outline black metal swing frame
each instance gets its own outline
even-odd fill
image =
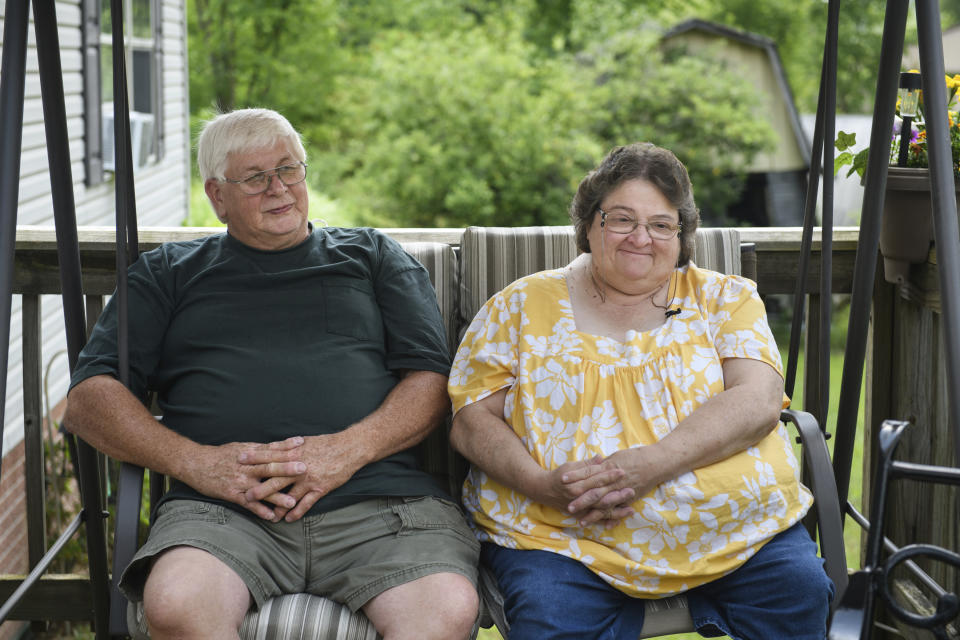
[[[871,139],[868,165],[839,405],[833,464],[840,502],[858,523],[870,525],[847,501],[855,433],[886,178],[887,133],[892,129],[908,6],[907,0],[887,0]],[[924,92],[927,96],[928,141],[943,316],[947,349],[947,382],[952,414],[957,415],[960,389],[960,245],[946,117],[938,0],[915,0]],[[33,5],[69,361],[72,370],[86,337],[76,219],[73,195],[56,16],[54,0],[33,0]],[[0,90],[0,306],[0,334],[9,342],[27,45],[29,0],[6,0]],[[83,510],[42,558],[36,561],[29,576],[0,610],[1,622],[42,575],[65,543],[82,526],[86,526],[96,637],[125,633],[124,612],[112,606],[107,560],[106,513],[102,502],[99,453],[80,440],[75,447]],[[803,236],[787,380],[788,390],[792,392],[799,348],[799,324],[803,317],[806,267],[811,251],[816,197],[822,167],[833,167],[832,141],[835,136],[836,80],[839,0],[830,0]],[[116,255],[120,317],[121,372],[126,370],[126,269],[139,255],[124,55],[114,55],[114,107],[116,163]],[[854,604],[859,593],[863,607],[849,606],[834,622],[859,616],[858,638],[868,633],[872,604],[885,575],[879,559],[882,521],[870,529],[869,580],[854,580],[846,594]],[[827,173],[823,182],[821,297],[830,300],[833,207],[833,176]],[[118,513],[138,519],[141,481],[140,470],[124,465],[121,473],[136,476],[118,496]],[[823,426],[827,416],[829,344],[822,339],[815,415]],[[111,0],[114,51],[123,49],[122,0]],[[917,477],[929,481],[950,481],[956,470],[913,470]],[[827,303],[818,318],[821,336],[829,335],[830,308]],[[956,459],[960,461],[960,422],[954,437]],[[839,628],[835,624],[830,637],[856,637]],[[0,396],[6,396],[6,377],[0,377]],[[0,360],[6,366],[7,350],[0,350]],[[130,555],[130,551],[118,549],[117,557]],[[0,404],[0,435],[4,408]],[[898,462],[886,468],[896,470]]]

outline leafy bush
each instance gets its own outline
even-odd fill
[[[393,31],[378,41],[365,74],[347,80],[339,92],[341,140],[331,150],[312,159],[321,177],[320,187],[337,198],[343,206],[357,211],[370,224],[385,226],[398,222],[412,226],[430,226],[556,224],[566,221],[566,205],[584,169],[597,159],[604,150],[588,132],[582,117],[587,108],[585,96],[563,66],[549,61],[536,65],[530,61],[532,47],[509,30],[492,36],[483,28],[424,37]]]

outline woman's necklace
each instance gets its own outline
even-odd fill
[[[603,286],[598,282],[593,267],[593,260],[585,261],[584,270],[589,273],[589,277],[594,291],[593,297],[599,297],[601,304],[606,303],[606,297],[605,293],[606,287],[606,282],[601,274],[600,279],[603,283]],[[661,283],[650,293],[645,295],[640,299],[635,302],[628,305],[619,305],[622,306],[635,306],[643,303],[649,300],[653,306],[662,309],[667,309],[667,304],[660,305],[653,299],[673,277],[672,272],[667,280]]]

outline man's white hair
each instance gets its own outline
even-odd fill
[[[210,178],[223,179],[230,153],[245,152],[273,147],[279,142],[284,141],[288,143],[291,151],[298,161],[306,161],[306,155],[300,135],[284,116],[273,110],[258,108],[236,110],[220,114],[205,124],[197,142],[197,154],[199,171],[204,182]]]

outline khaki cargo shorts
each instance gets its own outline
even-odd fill
[[[258,608],[268,599],[286,593],[310,593],[342,602],[355,612],[380,593],[399,585],[435,573],[458,573],[477,585],[479,546],[458,505],[434,496],[376,498],[293,522],[272,523],[216,504],[190,500],[172,500],[161,505],[147,541],[124,572],[119,589],[133,602],[142,601],[144,585],[153,560],[165,550],[179,546],[189,546],[205,550],[224,562],[244,580]]]

